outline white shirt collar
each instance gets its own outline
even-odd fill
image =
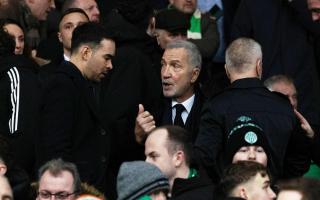
[[[70,61],[70,58],[64,54],[63,56],[65,61]]]
[[[188,114],[190,113],[194,102],[195,96],[195,94],[192,95],[192,96],[183,102],[179,104],[182,104],[185,108]],[[178,105],[178,102],[174,100],[172,100],[172,107],[174,107],[177,103]]]

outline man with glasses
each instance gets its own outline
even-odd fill
[[[56,200],[75,200],[80,191],[81,183],[77,168],[73,163],[63,161],[62,159],[55,159],[48,162],[42,166],[39,170],[39,183],[38,194],[36,199],[39,200],[50,199],[54,196]]]

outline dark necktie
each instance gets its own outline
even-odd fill
[[[176,113],[174,121],[174,125],[176,125],[184,128],[184,126],[185,126],[181,115],[182,113],[185,109],[185,107],[181,104],[177,104],[174,106],[176,109]]]

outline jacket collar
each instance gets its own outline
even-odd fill
[[[256,78],[242,78],[244,79],[239,79],[234,81],[230,86],[229,89],[236,88],[256,88],[265,87],[260,79]]]

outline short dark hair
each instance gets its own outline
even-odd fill
[[[5,165],[6,165],[9,170],[13,164],[13,162],[12,157],[13,159],[12,151],[9,140],[1,133],[0,134],[0,160],[2,160]]]
[[[61,22],[66,15],[73,13],[80,13],[84,15],[88,20],[89,22],[89,18],[88,16],[85,12],[85,11],[80,8],[70,8],[66,10],[61,14],[59,22],[61,23]]]
[[[0,59],[10,55],[12,55],[14,54],[15,46],[15,42],[13,38],[5,31],[4,31],[2,27],[0,30]]]
[[[103,39],[115,40],[115,36],[114,33],[109,30],[106,29],[101,25],[97,23],[93,22],[88,22],[77,27],[73,32],[72,37],[71,50],[71,54],[73,54],[82,44],[86,44],[90,45],[90,47],[94,48],[98,46]]]
[[[63,172],[63,171],[67,171],[71,173],[74,179],[73,188],[74,188],[74,192],[80,193],[81,191],[81,182],[80,178],[76,165],[70,162],[63,161],[61,158],[57,158],[59,159],[54,159],[49,161],[42,166],[41,167],[38,172],[38,182],[46,171],[48,171],[51,175],[56,176],[57,176]]]
[[[302,177],[300,178],[298,178],[287,181],[280,182],[278,186],[279,186],[280,192],[283,190],[297,191],[298,192],[302,195],[302,199],[300,200],[315,200],[319,199],[320,193],[320,180],[310,178]]]
[[[255,177],[259,172],[263,178],[267,175],[268,175],[267,170],[262,164],[250,161],[239,161],[239,162],[232,164],[227,168],[225,169],[219,184],[217,188],[215,189],[225,197],[229,196],[233,189],[234,189],[240,184],[248,182],[251,178]]]
[[[185,156],[186,163],[189,167],[191,165],[193,156],[192,144],[191,135],[187,130],[178,126],[166,125],[168,126],[162,126],[158,128],[161,129],[165,129],[168,133],[168,152],[172,154],[179,150],[183,151]]]

